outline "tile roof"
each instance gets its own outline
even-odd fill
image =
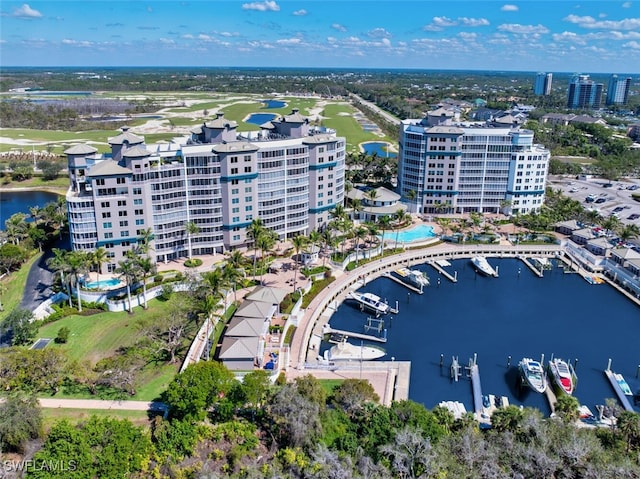
[[[104,160],[97,163],[92,167],[90,169],[87,176],[91,177],[102,176],[111,176],[128,175],[134,173],[130,169],[120,166],[116,161],[112,160]]]
[[[94,153],[98,151],[97,149],[89,145],[85,144],[78,144],[71,147],[64,151],[65,154],[70,155],[81,155],[90,154]]]

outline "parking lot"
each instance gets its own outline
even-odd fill
[[[631,198],[632,193],[640,193],[640,179],[610,182],[603,178],[590,178],[586,180],[579,180],[574,177],[549,176],[548,186],[562,191],[564,195],[581,202],[585,208],[591,208],[597,210],[601,216],[607,217],[613,214],[617,216],[623,224],[636,224],[640,226],[640,202],[635,201]]]

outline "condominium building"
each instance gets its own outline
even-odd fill
[[[542,72],[537,74],[535,79],[534,86],[534,94],[539,96],[544,95],[548,96],[551,92],[553,73],[544,73]]]
[[[614,74],[610,78],[607,91],[606,100],[606,105],[626,105],[628,100],[629,90],[631,82],[631,77],[621,78]]]
[[[262,125],[259,132],[238,132],[236,123],[225,118],[221,113],[192,131],[190,135],[165,143],[146,145],[144,139],[123,128],[122,133],[108,140],[111,150],[110,154],[98,154],[95,148],[87,145],[77,145],[67,150],[70,184],[67,197],[72,245],[74,249],[91,250],[100,246],[106,248],[109,259],[103,271],[112,272],[126,253],[149,229],[152,234],[151,251],[157,261],[166,261],[190,255],[212,254],[248,244],[247,229],[254,219],[260,218],[264,226],[274,231],[283,239],[324,227],[329,221],[329,211],[344,201],[345,139],[337,136],[335,131],[311,126],[308,119],[294,109],[292,113]]]
[[[533,143],[533,132],[517,127],[493,127],[486,124],[456,123],[436,115],[428,114],[424,119],[402,120],[399,143],[399,162],[398,187],[404,201],[412,211],[422,213],[466,213],[470,212],[523,214],[539,210],[544,201],[550,152],[543,147]]]
[[[589,75],[574,75],[571,79],[569,84],[567,100],[567,107],[571,109],[577,109],[600,108],[602,99],[603,83],[596,83],[590,79]]]

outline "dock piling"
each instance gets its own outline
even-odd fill
[[[638,365],[636,373],[636,378],[639,378],[640,376],[640,365]]]
[[[440,357],[440,366],[442,369],[444,362],[444,354],[441,354]],[[640,365],[639,368],[640,370]]]
[[[576,358],[574,359],[574,363],[573,367],[574,371],[577,370],[578,358]]]
[[[508,369],[511,365],[511,360],[512,358],[510,354],[507,359],[507,367]]]

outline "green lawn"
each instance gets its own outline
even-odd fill
[[[4,292],[1,297],[3,309],[0,313],[0,322],[15,308],[18,306],[22,299],[27,279],[28,274],[32,265],[41,258],[41,254],[35,255],[23,265],[19,270],[12,273],[1,280],[0,281],[4,287]]]
[[[318,381],[327,394],[328,395],[332,394],[334,388],[340,385],[344,382],[344,380],[336,379],[319,379]]]
[[[33,177],[30,179],[22,181],[11,181],[7,183],[3,183],[0,187],[13,188],[39,188],[57,192],[62,195],[64,195],[69,187],[69,180],[65,173],[61,173],[59,177],[54,180],[45,181],[42,177]]]
[[[322,125],[336,130],[338,135],[347,138],[347,152],[357,152],[359,143],[370,141],[385,141],[394,143],[397,140],[392,140],[386,137],[381,137],[373,133],[365,131],[353,116],[358,110],[347,104],[330,103],[325,106],[322,116],[325,117],[322,121]]]

